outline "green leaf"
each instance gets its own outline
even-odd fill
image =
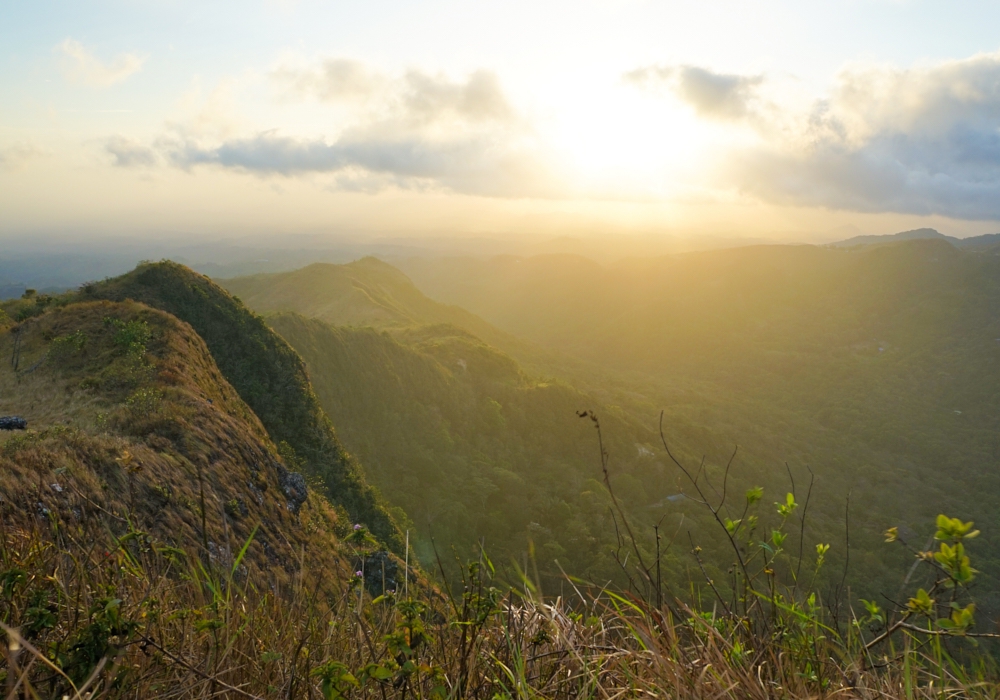
[[[940,514],[936,518],[937,531],[935,534],[935,539],[942,540],[952,540],[957,541],[974,538],[981,533],[977,530],[972,530],[973,522],[964,523],[959,519]]]
[[[778,513],[784,518],[789,517],[793,511],[797,508],[797,504],[792,493],[787,493],[786,498],[784,503],[775,503]]]
[[[255,526],[235,559],[231,569],[231,576],[234,576],[239,566],[246,554],[251,543],[252,542],[259,527],[259,523]]]
[[[907,604],[907,608],[912,612],[930,616],[929,615],[933,612],[935,600],[931,599],[926,589],[920,588],[914,597],[910,598]]]

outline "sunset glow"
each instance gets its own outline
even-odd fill
[[[4,232],[63,231],[71,220],[78,231],[150,232],[165,229],[228,234],[252,222],[263,230],[345,230],[357,227],[403,235],[431,229],[454,233],[483,230],[537,233],[610,229],[782,237],[790,231],[811,240],[840,225],[875,231],[934,224],[964,236],[994,229],[999,218],[1000,166],[980,145],[994,138],[1000,101],[1000,49],[986,31],[996,7],[947,13],[931,2],[764,3],[751,9],[740,3],[562,2],[504,4],[435,2],[347,7],[305,0],[253,4],[99,3],[86,10],[71,4],[8,6],[2,12],[3,66],[0,82],[0,197]],[[201,205],[173,206],[181,198]]]

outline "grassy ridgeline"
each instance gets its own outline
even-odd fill
[[[190,324],[204,340],[223,374],[259,418],[275,443],[287,443],[304,463],[304,471],[311,477],[321,480],[325,492],[334,503],[343,506],[354,519],[365,524],[395,551],[402,552],[404,540],[378,494],[366,483],[362,470],[337,439],[333,426],[315,398],[302,361],[283,339],[271,332],[260,318],[208,279],[177,263],[143,264],[130,274],[81,288],[80,297],[84,299],[136,300],[165,311]]]

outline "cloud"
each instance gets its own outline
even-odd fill
[[[9,170],[15,169],[21,166],[28,161],[43,154],[41,150],[30,144],[25,143],[4,146],[0,146],[0,169]]]
[[[435,120],[447,115],[452,115],[474,122],[496,121],[503,122],[512,120],[515,115],[505,96],[495,75],[487,71],[482,70],[472,73],[464,83],[453,83],[439,76],[431,76],[418,72],[411,72],[406,75],[405,88],[402,92],[404,107],[410,117],[424,122]]]
[[[936,214],[971,220],[1000,219],[1000,52],[913,69],[857,68],[842,72],[828,98],[816,102],[807,114],[800,117],[796,132],[767,137],[760,146],[738,154],[732,170],[735,184],[743,191],[773,202],[873,212]]]
[[[79,42],[72,39],[67,39],[56,47],[61,53],[64,59],[62,68],[65,76],[72,82],[94,87],[107,87],[123,81],[141,69],[148,56],[140,56],[134,53],[120,54],[109,63],[102,62],[90,52]]]
[[[271,78],[286,98],[311,98],[326,102],[366,100],[378,91],[386,81],[384,77],[369,70],[365,64],[349,59],[335,58],[321,61],[318,65],[302,67],[282,65],[272,71]]]
[[[508,145],[491,142],[488,138],[471,136],[441,141],[410,136],[380,138],[373,135],[353,134],[332,142],[321,139],[298,139],[271,132],[264,132],[248,138],[229,140],[219,145],[206,147],[189,142],[177,142],[169,149],[169,157],[174,165],[185,169],[200,165],[210,165],[263,175],[293,176],[314,173],[330,173],[338,176],[337,187],[355,189],[354,183],[364,182],[364,189],[375,190],[391,186],[414,189],[443,188],[462,193],[492,196],[547,196],[553,194],[544,177],[546,168],[530,150],[521,151]]]
[[[155,150],[134,139],[122,136],[114,136],[106,140],[104,150],[112,157],[114,166],[126,168],[143,167],[151,167],[156,165],[158,161],[158,156]]]
[[[284,99],[305,99],[337,104],[348,109],[339,132],[329,135],[294,136],[271,130],[235,137],[211,138],[179,125],[156,143],[168,163],[180,168],[214,167],[266,176],[294,177],[321,174],[330,176],[333,188],[375,191],[389,187],[416,189],[441,189],[487,196],[555,196],[549,167],[529,127],[509,103],[495,74],[478,70],[459,80],[412,70],[394,78],[373,70],[361,63],[345,59],[329,59],[309,66],[279,67],[271,75]]]
[[[508,102],[494,73],[484,70],[475,71],[463,81],[453,81],[442,75],[432,75],[414,70],[395,78],[372,70],[361,62],[342,58],[330,58],[313,65],[281,65],[272,71],[271,78],[284,99],[312,99],[332,103],[363,103],[385,118],[416,123],[428,123],[452,117],[470,122],[509,121],[515,118],[515,112]]]
[[[717,73],[702,67],[686,65],[678,66],[658,66],[654,65],[633,70],[623,75],[625,81],[644,88],[665,84],[681,99],[691,105],[699,115],[714,119],[737,120],[751,115],[756,89],[763,81],[763,76],[751,76]]]

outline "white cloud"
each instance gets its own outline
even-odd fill
[[[0,146],[0,169],[4,169],[9,170],[18,168],[28,161],[37,157],[43,154],[41,150],[34,146],[28,143],[22,143],[5,146]]]
[[[385,77],[370,70],[364,63],[350,59],[333,58],[320,61],[317,65],[298,66],[286,64],[279,66],[272,71],[271,78],[285,99],[311,98],[326,102],[343,101],[365,101],[381,89],[387,81]]]
[[[399,77],[392,77],[371,69],[363,63],[349,59],[331,58],[307,65],[283,64],[272,71],[271,78],[283,99],[315,99],[323,102],[363,104],[378,115],[398,121],[424,124],[453,117],[467,122],[502,122],[514,119],[515,112],[508,102],[494,73],[483,70],[475,71],[463,81],[454,81],[442,75],[431,75],[414,69]]]
[[[816,206],[863,212],[889,212],[924,215],[934,214],[970,220],[1000,219],[1000,52],[908,69],[854,66],[838,74],[828,95],[799,110],[764,100],[761,94],[771,85],[760,76],[722,75],[692,66],[641,68],[626,74],[623,79],[643,87],[665,85],[703,116],[749,126],[756,130],[757,145],[731,150],[722,184],[771,203],[800,206]]]
[[[1000,52],[908,70],[885,68],[855,68],[842,72],[828,98],[815,103],[809,113],[801,117],[797,133],[770,138],[764,145],[739,155],[734,171],[739,188],[773,202],[865,211],[942,215],[971,220],[1000,219]]]
[[[625,81],[644,88],[662,85],[669,87],[679,98],[692,106],[699,115],[711,118],[729,120],[742,119],[752,113],[756,89],[763,81],[763,77],[718,73],[702,67],[688,65],[676,66],[665,66],[653,65],[631,71],[622,76]]]
[[[335,174],[337,188],[354,189],[377,190],[392,186],[410,189],[441,188],[463,193],[491,196],[552,196],[556,194],[546,177],[547,168],[534,151],[473,136],[444,140],[422,138],[418,135],[381,136],[360,132],[346,135],[332,142],[319,138],[293,138],[273,132],[265,132],[249,137],[229,140],[221,144],[204,146],[191,141],[176,141],[167,149],[168,156],[174,165],[184,168],[207,165],[264,175],[294,176],[315,173]]]
[[[454,83],[440,76],[431,76],[414,71],[407,74],[401,94],[405,110],[410,118],[416,121],[430,122],[450,115],[472,122],[505,122],[513,120],[515,115],[505,96],[495,75],[489,71],[480,70],[470,75],[464,83]]]
[[[67,39],[57,46],[63,57],[63,73],[72,82],[94,87],[107,87],[123,81],[140,70],[148,57],[132,53],[120,54],[108,63],[104,63],[90,52],[79,41]]]
[[[313,99],[349,107],[345,125],[331,135],[291,136],[275,130],[211,139],[181,126],[157,142],[168,162],[183,169],[210,166],[268,176],[329,175],[335,188],[371,191],[392,187],[414,189],[436,188],[490,196],[552,196],[555,192],[549,170],[531,131],[509,103],[495,75],[479,70],[458,81],[413,70],[395,78],[372,70],[362,63],[344,59],[328,59],[309,66],[282,66],[271,73],[283,99]]]
[[[104,149],[112,158],[113,165],[126,168],[141,167],[150,167],[156,165],[159,159],[156,151],[136,140],[124,136],[116,135],[106,140]]]

